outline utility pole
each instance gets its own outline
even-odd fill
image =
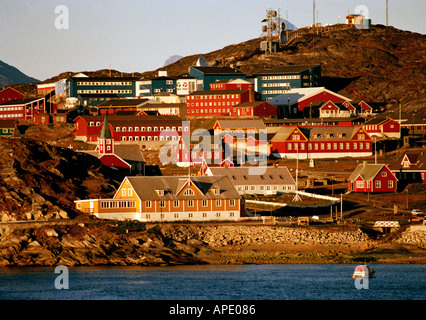
[[[316,0],[313,0],[313,27],[315,27],[315,9],[316,11],[315,7],[316,9],[315,1]]]

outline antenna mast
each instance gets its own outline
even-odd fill
[[[388,0],[386,0],[386,26],[388,26]]]
[[[316,7],[315,0],[313,0],[313,23],[312,27],[315,27],[315,15]]]

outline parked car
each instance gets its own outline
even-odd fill
[[[417,216],[423,216],[425,215],[421,210],[417,209],[413,209],[411,213],[412,215]]]

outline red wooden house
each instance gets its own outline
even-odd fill
[[[349,191],[358,192],[395,192],[397,188],[397,178],[387,166],[383,164],[368,164],[364,163],[357,166],[357,168],[353,171],[348,180],[349,181],[348,186]]]
[[[282,158],[286,157],[291,158],[307,159],[326,158],[353,157],[363,157],[372,155],[372,141],[370,136],[365,132],[361,126],[314,126],[310,127],[306,126],[299,127],[295,126],[287,126],[280,129],[271,140],[271,153],[278,157]]]
[[[307,90],[305,94],[302,90],[296,88],[289,91],[288,94],[291,94],[293,90],[296,92],[301,91],[300,97],[297,101],[298,111],[302,111],[309,106],[311,102],[326,101],[346,101],[351,99],[346,97],[329,90],[322,87],[317,88],[308,88],[312,90]]]
[[[390,165],[391,171],[395,174],[399,181],[401,181],[405,183],[426,182],[426,157],[425,148],[417,150],[409,150],[404,153],[397,161]]]
[[[231,110],[231,116],[246,116],[269,117],[277,117],[277,107],[265,101],[256,101],[252,102],[244,102],[235,106]]]
[[[322,104],[319,108],[319,116],[322,118],[331,117],[335,117],[340,118],[347,117],[356,116],[356,108],[348,101],[332,102],[334,101],[327,101]]]
[[[376,117],[365,122],[363,125],[364,130],[371,136],[374,136],[388,138],[401,138],[401,126],[399,122],[389,118]]]
[[[357,114],[360,116],[368,116],[372,115],[373,111],[373,108],[369,105],[363,100],[361,100],[356,104]],[[354,104],[355,106],[355,101]]]
[[[8,87],[0,91],[0,104],[16,99],[24,99],[24,94],[23,94],[16,90],[11,87]]]

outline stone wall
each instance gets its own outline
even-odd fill
[[[285,244],[342,245],[359,247],[368,245],[373,242],[359,229],[351,231],[335,232],[313,229],[293,228],[273,226],[221,226],[177,225],[162,225],[162,232],[167,236],[177,241],[186,241],[190,239],[195,239],[200,240],[213,247],[218,247],[230,245],[238,245],[261,244],[272,243]]]
[[[421,230],[417,230],[407,229],[407,230],[403,232],[399,238],[394,241],[395,243],[402,244],[406,244],[418,246],[424,248],[426,248],[426,231]]]

